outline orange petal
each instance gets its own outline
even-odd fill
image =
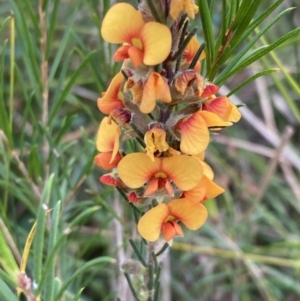
[[[202,166],[196,158],[190,156],[182,155],[178,155],[180,156],[175,156],[162,159],[162,172],[167,175],[168,179],[172,180],[179,189],[183,190],[187,190],[191,189],[197,185],[200,180],[202,176]]]
[[[176,235],[176,231],[173,225],[173,224],[177,224],[175,223],[168,222],[163,224],[161,229],[163,234],[164,238],[167,242],[174,238]]]
[[[101,32],[103,39],[111,43],[122,43],[126,42],[132,45],[132,39],[138,37],[145,23],[139,11],[138,11],[132,6],[126,3],[119,3],[114,5],[109,9],[104,18],[102,23]]]
[[[129,58],[129,50],[132,46],[128,44],[124,44],[124,45],[118,48],[115,52],[113,56],[114,61],[119,62],[120,62],[128,58]]]
[[[137,203],[143,198],[138,196],[137,195],[136,193],[132,191],[133,192],[130,192],[127,196],[128,201],[133,203]]]
[[[191,62],[196,54],[201,45],[198,41],[196,37],[192,37],[192,38],[185,49],[184,53],[184,57],[187,62]],[[199,71],[200,69],[200,60],[203,60],[206,56],[204,51],[203,50],[198,61],[198,65],[197,69],[195,65],[194,69],[195,71]]]
[[[153,76],[155,79],[155,90],[156,98],[161,100],[162,102],[166,103],[170,103],[172,99],[171,100],[171,95],[169,86],[167,83],[159,73],[153,72],[150,76],[153,74]]]
[[[179,224],[176,223],[178,222],[173,222],[174,229],[175,229],[177,237],[178,236],[183,236],[184,233],[183,233],[182,229]]]
[[[165,188],[167,192],[168,195],[171,196],[173,195],[173,190],[172,186],[168,180],[166,180],[165,183]]]
[[[206,208],[201,204],[196,204],[188,205],[188,202],[183,198],[181,199],[175,199],[169,202],[168,204],[169,210],[171,215],[175,217],[184,223],[186,227],[192,230],[195,230],[201,227],[205,222],[207,218],[208,214]]]
[[[208,82],[205,87],[202,94],[201,95],[202,98],[208,97],[213,95],[217,93],[219,91],[219,87],[213,84]]]
[[[105,117],[102,121],[99,128],[96,142],[97,150],[101,152],[109,152],[113,151],[113,152],[115,156],[119,148],[119,138],[121,134],[121,131],[118,125],[113,121],[109,122],[109,118]]]
[[[229,121],[228,118],[232,109],[231,108],[230,103],[227,97],[225,96],[219,96],[221,97],[214,98],[211,102],[204,104],[202,109],[216,114],[222,119],[225,121]]]
[[[127,155],[119,162],[118,169],[118,173],[121,179],[125,184],[127,186],[131,188],[138,188],[144,185],[144,183],[151,179],[156,173],[160,171],[161,160],[157,158],[153,161],[152,161],[147,154],[143,153],[132,153]]]
[[[148,184],[146,189],[144,193],[145,196],[149,196],[153,194],[157,191],[159,182],[159,180],[160,179],[156,178],[152,180],[148,183]]]
[[[181,139],[180,148],[182,152],[192,155],[196,155],[204,151],[207,147],[209,143],[209,133],[206,122],[202,117],[201,111],[196,112],[196,113],[180,122],[178,126],[181,132]]]
[[[142,41],[144,54],[144,58],[143,63],[150,66],[158,64],[164,61],[168,56],[171,50],[172,38],[170,30],[166,25],[161,24],[157,22],[147,22],[141,31],[140,38]],[[133,18],[130,23],[135,23],[135,19]]]
[[[134,103],[140,103],[142,99],[143,95],[143,86],[141,82],[140,81],[136,83],[135,82],[131,89],[131,93],[132,93]]]
[[[190,190],[185,191],[183,195],[184,198],[188,201],[192,203],[198,203],[202,201],[206,196],[207,191],[207,187],[204,185],[206,184],[205,180],[202,180],[206,177],[204,176],[203,176],[199,183],[198,182],[197,186]]]
[[[116,167],[118,167],[117,166],[119,162],[122,158],[121,154],[118,152],[114,159],[112,161],[112,152],[106,152],[108,153],[103,153],[99,154],[94,157],[94,163],[99,167],[105,170],[110,170]]]
[[[144,54],[142,50],[136,47],[132,46],[131,46],[128,51],[129,58],[130,58],[132,62],[135,67],[139,66],[143,61]]]
[[[227,122],[223,120],[217,115],[214,113],[207,111],[203,110],[205,111],[198,111],[199,115],[204,119],[206,124],[207,124],[207,127],[219,128],[226,127],[232,125],[232,123],[231,122]]]
[[[121,86],[124,80],[124,77],[120,71],[113,79],[108,89],[103,97],[98,99],[97,103],[100,111],[105,114],[110,114],[114,109],[118,108],[122,108],[124,107],[123,100],[123,95],[121,91]]]
[[[197,79],[197,75],[195,71],[193,70],[189,70],[182,72],[175,80],[175,86],[177,91],[182,95],[185,93],[187,87],[191,85]]]
[[[123,188],[124,186],[124,185],[121,181],[116,178],[111,174],[106,174],[104,175],[99,178],[100,182],[106,185],[110,186]]]
[[[138,223],[138,231],[143,238],[151,242],[156,240],[159,238],[162,226],[169,214],[169,210],[167,205],[163,203],[162,203],[146,212],[141,218]]]
[[[156,99],[155,84],[156,80],[154,75],[151,73],[146,83],[145,82],[143,93],[141,102],[140,107],[141,112],[145,113],[145,114],[149,113],[153,111],[156,105]]]

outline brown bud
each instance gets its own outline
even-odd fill
[[[125,108],[118,108],[114,110],[110,114],[112,118],[119,124],[129,123],[131,119],[131,115],[130,111]]]

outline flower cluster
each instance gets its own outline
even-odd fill
[[[214,174],[208,164],[204,162],[204,155],[210,141],[210,132],[229,126],[240,119],[240,113],[226,96],[217,96],[218,87],[201,76],[201,62],[206,58],[203,48],[194,35],[187,31],[188,17],[194,18],[199,9],[192,0],[172,0],[170,1],[153,1],[154,7],[147,6],[147,1],[140,2],[138,10],[126,3],[118,3],[111,7],[104,18],[101,29],[102,36],[105,41],[116,44],[122,44],[114,54],[114,61],[124,61],[121,70],[112,80],[107,90],[97,102],[99,110],[108,116],[102,120],[97,136],[97,148],[100,153],[95,158],[95,164],[110,172],[99,179],[102,183],[117,187],[127,196],[128,200],[145,212],[138,222],[138,231],[143,238],[149,241],[154,241],[160,238],[170,241],[176,236],[183,236],[182,223],[191,230],[199,229],[207,219],[207,211],[202,202],[225,191],[213,181]]]

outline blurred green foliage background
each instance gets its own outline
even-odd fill
[[[113,1],[105,0],[44,0],[41,7],[45,12],[45,31],[41,25],[40,3],[36,0],[0,0],[0,216],[3,223],[1,228],[7,230],[6,239],[19,263],[28,234],[39,214],[41,196],[51,174],[54,174],[47,207],[52,208],[61,200],[55,239],[57,247],[53,252],[50,215],[44,216],[45,230],[41,232],[43,257],[36,253],[39,247],[32,248],[26,271],[34,279],[38,272],[36,259],[44,263],[54,251],[49,266],[53,267],[55,292],[72,278],[60,300],[74,300],[81,288],[85,287],[78,300],[116,300],[117,292],[123,289],[123,301],[132,300],[119,265],[133,253],[126,239],[137,236],[133,214],[118,192],[99,183],[98,178],[103,172],[93,165],[93,158],[96,153],[94,142],[99,123],[103,117],[97,108],[96,101],[107,88],[113,76],[121,68],[111,60],[115,47],[104,42],[100,34],[101,20]],[[216,182],[227,190],[223,195],[205,203],[210,213],[206,226],[195,232],[187,232],[184,238],[176,239],[164,260],[161,301],[171,301],[282,300],[293,301],[300,300],[300,102],[300,35],[298,34],[280,45],[277,49],[224,81],[220,92],[227,94],[247,79],[265,69],[279,67],[281,71],[257,79],[230,96],[234,104],[245,104],[240,110],[243,116],[239,123],[214,135],[205,158],[215,172]],[[261,24],[266,24],[286,8],[297,7],[287,13],[253,45],[252,50],[280,39],[286,33],[300,26],[300,6],[298,0],[286,0]],[[216,40],[222,25],[222,12],[225,6],[229,9],[232,1],[208,1],[215,6],[212,17]],[[91,264],[76,277],[71,278],[83,266],[104,256],[115,258],[118,263]],[[262,2],[255,17],[266,11],[274,2],[254,0],[249,2]],[[191,24],[200,28],[197,35],[200,41],[204,40],[199,14]],[[259,25],[244,42],[249,43],[264,25]],[[48,61],[48,79],[42,77],[43,61]],[[47,36],[47,42],[42,50],[41,41],[42,36]],[[48,272],[44,264],[40,268],[43,273]],[[5,272],[1,270],[0,277],[5,280]],[[48,301],[47,294],[43,293],[43,300]],[[239,47],[231,60],[240,52]]]

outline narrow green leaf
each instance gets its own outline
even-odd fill
[[[59,238],[56,243],[53,249],[47,255],[47,259],[45,264],[44,265],[44,272],[40,281],[39,284],[37,291],[36,290],[37,294],[40,294],[44,286],[45,280],[46,282],[46,277],[48,273],[48,271],[52,263],[55,259],[55,255],[57,251],[62,244],[65,241],[67,233],[63,233]],[[56,295],[55,293],[54,295]]]
[[[248,4],[249,6],[247,11],[244,17],[236,29],[232,38],[230,42],[230,44],[232,44],[234,45],[239,42],[240,38],[248,27],[253,17],[257,11],[259,6],[261,3],[261,1],[256,1],[253,1],[251,5]],[[234,24],[233,26],[233,31],[234,29]]]
[[[56,116],[58,110],[63,102],[70,91],[76,79],[81,72],[88,63],[91,57],[94,55],[95,51],[93,51],[87,55],[81,64],[78,68],[74,73],[67,84],[62,94],[58,100],[51,109],[49,120],[49,124],[51,124]]]
[[[14,73],[15,69],[14,67],[15,63],[15,21],[14,16],[11,16],[10,25],[10,70],[9,91],[9,122],[10,132],[12,132],[13,126],[14,105],[14,85],[15,77]]]
[[[73,24],[75,19],[78,14],[78,11],[80,3],[79,1],[78,4],[75,9],[73,13],[70,21],[66,29],[63,37],[59,45],[58,51],[56,52],[54,61],[51,68],[49,76],[48,83],[49,87],[50,87],[54,78],[54,76],[60,63],[65,50],[67,44],[69,40],[70,35],[73,28]]]
[[[39,55],[37,46],[33,38],[34,36],[30,33],[28,25],[29,25],[27,21],[23,12],[23,4],[18,0],[17,3],[13,0],[9,0],[13,10],[15,17],[16,22],[17,34],[22,37],[19,41],[22,48],[22,53],[23,53],[22,57],[27,68],[29,68],[28,73],[31,77],[31,83],[34,84],[33,79],[36,83],[40,83],[40,70],[38,61]],[[39,94],[35,95],[38,97],[40,96],[40,90],[39,88],[36,88],[35,92]]]
[[[245,18],[251,6],[251,2],[252,3],[256,2],[257,3],[261,2],[261,0],[243,0],[239,7],[236,15],[235,18],[234,22],[231,27],[232,31],[234,31],[238,28]]]
[[[76,278],[81,275],[85,272],[94,267],[100,264],[109,263],[115,263],[115,259],[108,257],[102,256],[104,257],[97,258],[90,261],[86,263],[82,266],[78,268],[74,274],[67,280],[65,282],[58,293],[55,298],[55,300],[60,300],[60,299],[65,291],[68,287],[75,279]]]
[[[215,4],[216,0],[211,0],[210,3],[210,9],[211,19],[213,19],[213,15],[215,10]]]
[[[202,27],[204,30],[204,39],[207,45],[206,57],[207,65],[207,73],[209,73],[211,64],[211,62],[213,62],[215,58],[215,49],[214,40],[213,23],[211,17],[210,11],[209,9],[207,0],[198,0],[198,4],[200,8],[200,17],[202,25]]]
[[[4,281],[0,278],[0,295],[3,299],[0,300],[7,301],[18,301],[18,299],[15,295],[10,289]]]
[[[240,43],[241,39],[240,39],[243,34],[249,25],[261,1],[253,1],[252,4],[248,1],[246,13],[242,11],[243,17],[237,27],[235,23],[238,17],[239,13],[243,6],[239,9],[238,14],[234,22],[231,27],[226,30],[226,39],[223,39],[222,48],[215,62],[213,62],[213,66],[211,71],[208,76],[209,80],[213,80],[218,71],[221,66],[223,66],[235,46]]]
[[[48,255],[52,252],[55,247],[57,240],[58,226],[59,218],[60,214],[61,202],[59,201],[54,208],[52,214],[51,213],[52,219],[50,233],[48,249]],[[55,269],[56,263],[53,259],[50,263],[49,270],[48,268],[45,286],[45,297],[44,299],[48,301],[52,301],[54,296],[54,289]]]
[[[40,81],[41,83],[40,71],[38,62],[39,54],[36,43],[33,39],[33,35],[30,34],[28,27],[28,21],[27,23],[24,14],[22,4],[20,9],[14,0],[9,0],[12,9],[15,17],[16,22],[17,36],[22,37],[22,38],[18,40],[20,46],[20,50],[22,54],[22,59],[25,65],[24,69],[28,75],[30,82],[30,88],[34,90],[35,95],[37,99],[41,99],[41,90]]]
[[[0,28],[0,37],[1,35],[7,24],[8,24],[11,17],[10,16],[5,19],[3,21]]]
[[[1,268],[0,269],[0,279],[1,279],[10,286],[12,287],[16,286],[16,282],[15,279],[14,279]]]
[[[249,57],[241,62],[237,67],[230,72],[226,74],[227,75],[215,82],[219,84],[236,73],[242,70],[260,58],[264,56],[284,42],[290,38],[300,33],[300,28],[297,28],[288,33],[279,39],[274,43],[268,46],[264,46],[259,48],[259,50],[254,53]]]
[[[229,27],[233,22],[235,18],[236,14],[238,10],[238,5],[237,0],[232,0],[230,1],[229,10],[229,16],[227,22],[227,26]]]
[[[40,30],[39,22],[38,18],[38,14],[34,11],[33,12],[33,8],[34,6],[28,1],[30,0],[23,0],[22,2],[24,3],[26,8],[25,11],[29,13],[30,18],[34,26],[35,31],[37,34]]]
[[[0,223],[0,266],[3,267],[6,272],[13,278],[14,278],[19,270],[18,266],[11,251],[11,250],[7,244],[3,231],[5,231],[6,230],[2,228],[6,228],[1,218]]]
[[[47,60],[49,57],[50,53],[53,42],[54,37],[55,27],[57,23],[57,17],[60,0],[56,0],[52,1],[53,8],[51,14],[51,15],[47,13],[47,17],[50,18],[48,33],[47,43],[46,56]]]
[[[56,296],[60,290],[61,288],[61,283],[60,279],[56,277],[54,280],[54,295]],[[55,301],[57,301],[60,299],[55,299]]]
[[[272,69],[267,69],[257,73],[246,80],[239,85],[235,88],[227,95],[228,97],[235,93],[239,90],[253,81],[258,78],[265,75],[276,72],[278,72],[281,70],[278,68],[270,68]]]
[[[220,34],[221,38],[222,46],[225,42],[225,40],[227,28],[227,9],[226,0],[222,0],[222,21]]]
[[[93,214],[101,208],[100,206],[94,206],[90,208],[87,208],[82,212],[75,218],[72,221],[69,226],[71,229],[79,224],[85,219],[89,217],[89,216]]]
[[[80,297],[82,292],[83,292],[84,288],[81,288],[74,297],[72,301],[78,301]]]
[[[47,203],[49,202],[50,196],[54,175],[52,174],[46,182],[42,196],[39,208],[37,215],[37,228],[34,240],[33,252],[34,256],[34,271],[33,269],[34,280],[39,284],[42,276],[43,264],[43,254],[45,229],[47,210]]]
[[[63,87],[65,83],[65,79],[67,78],[67,74],[71,59],[74,52],[74,50],[71,50],[64,58],[64,60],[61,66],[60,66],[61,68],[59,77],[57,81],[53,98],[53,104],[55,104],[57,102],[61,95],[63,90]]]
[[[228,70],[232,70],[236,65],[243,57],[247,52],[260,38],[268,29],[278,21],[281,17],[292,9],[293,8],[289,8],[282,12],[278,15],[264,27],[252,38],[250,40],[244,48],[238,52],[238,54],[234,56],[234,58],[222,72],[219,76],[220,78],[230,71]],[[253,30],[251,25],[251,31],[246,30],[246,35],[243,35],[241,39],[244,40],[248,37]],[[236,46],[233,50],[231,51],[235,50]]]
[[[144,258],[143,259],[143,255],[140,252],[137,246],[133,240],[131,239],[129,239],[129,243],[130,243],[138,258],[144,267],[147,267],[147,264]]]
[[[33,248],[33,252],[34,268],[33,272],[34,278],[37,283],[40,283],[40,280],[42,275],[43,257],[44,241],[46,217],[46,211],[42,205],[41,205],[38,212],[37,219],[37,227],[36,234],[34,239]]]
[[[2,47],[2,52],[0,55],[0,87],[3,87],[3,89],[0,89],[0,127],[4,132],[8,140],[10,145],[12,145],[13,141],[12,136],[9,125],[8,114],[7,110],[5,106],[4,95],[4,89],[5,85],[4,81],[5,59],[5,53],[7,48],[8,40],[7,40],[3,42]]]

